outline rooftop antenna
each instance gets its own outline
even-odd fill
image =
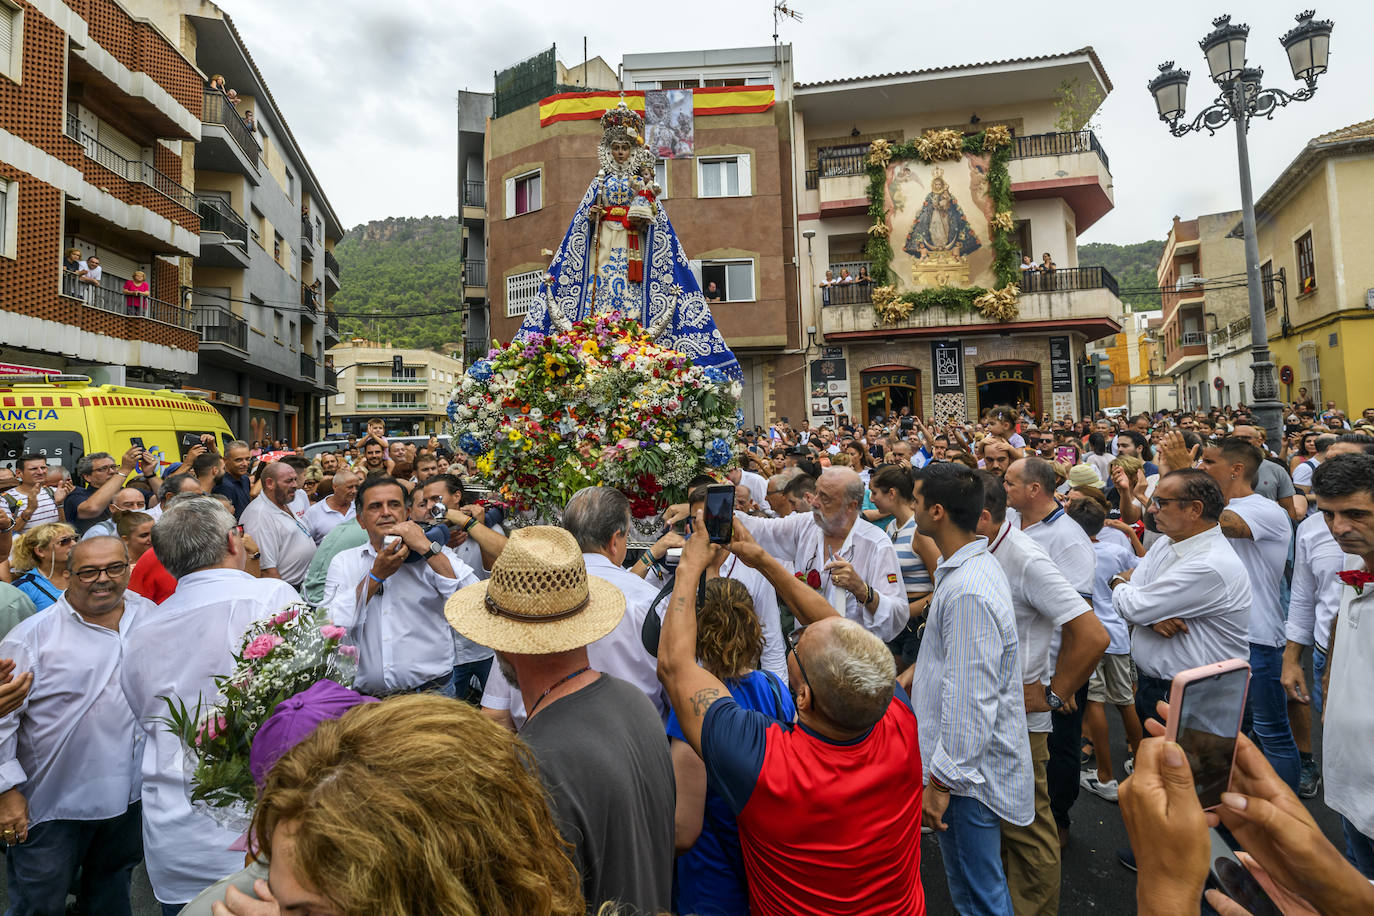
[[[786,0],[775,0],[773,7],[773,40],[776,46],[779,38],[779,24],[782,18],[786,17],[799,22],[803,20],[803,14],[790,8],[786,4]]]

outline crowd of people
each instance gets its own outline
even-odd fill
[[[555,526],[510,527],[506,507],[472,478],[474,456],[386,437],[382,423],[309,461],[297,450],[205,438],[166,468],[141,450],[83,455],[72,476],[40,455],[23,455],[0,481],[0,822],[12,913],[63,914],[73,893],[81,913],[129,914],[131,870],[142,860],[164,914],[661,914],[924,913],[926,889],[942,881],[959,914],[1055,914],[1080,790],[1120,804],[1142,913],[1199,913],[1213,855],[1209,827],[1228,839],[1277,903],[1328,913],[1374,912],[1374,768],[1365,749],[1374,647],[1358,624],[1374,574],[1374,408],[1355,419],[1298,403],[1277,451],[1243,410],[1055,420],[1007,406],[972,421],[929,423],[907,411],[860,425],[742,429],[735,468],[696,480],[653,545],[636,545],[628,497],[605,486],[578,491]],[[280,704],[251,740],[258,803],[246,837],[190,803],[188,755],[167,719],[168,702],[211,702],[250,625],[304,598],[346,631],[358,662],[351,688],[324,681]],[[1229,659],[1248,661],[1252,676],[1233,780],[1218,810],[1203,811],[1184,750],[1164,738],[1170,683],[1180,671]],[[710,485],[735,486],[730,542],[712,543],[705,517]],[[1301,801],[1322,792],[1344,827],[1344,849],[1331,845]],[[922,868],[922,834],[934,835],[943,869]],[[1221,914],[1246,912],[1211,888],[1206,901]],[[1127,741],[1113,748],[1107,717],[1119,717]]]

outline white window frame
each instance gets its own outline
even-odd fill
[[[0,256],[12,260],[17,260],[18,197],[19,193],[19,183],[0,178]]]
[[[539,287],[544,271],[536,270],[522,273],[509,275],[505,278],[505,310],[507,318],[522,317],[527,314],[530,306],[536,299],[539,293]]]
[[[20,84],[22,76],[22,57],[24,38],[24,8],[8,0],[0,0],[0,6],[10,13],[10,49],[7,55],[0,56],[0,76],[4,76],[16,84]]]
[[[656,159],[654,168],[655,176],[655,180],[660,186],[662,190],[660,195],[660,199],[667,199],[669,196],[669,190],[668,177],[669,171],[668,164],[670,160],[664,159]]]
[[[691,260],[688,264],[705,296],[706,284],[703,277],[703,268],[709,266],[713,267],[717,266],[726,267],[730,265],[746,264],[750,265],[750,289],[747,297],[731,297],[728,280],[729,270],[726,271],[726,281],[722,299],[716,301],[720,303],[745,303],[757,301],[757,265],[754,258],[723,258],[719,259]]]
[[[537,211],[543,208],[544,198],[544,190],[542,178],[542,168],[538,168],[507,178],[505,182],[505,218],[509,219]],[[539,206],[528,209],[519,213],[515,212],[516,200],[516,183],[535,177],[539,182]]]
[[[731,154],[727,155],[702,156],[696,159],[697,167],[697,198],[702,199],[710,199],[734,197],[752,197],[751,154]],[[733,161],[737,164],[738,182],[737,194],[705,195],[704,165],[728,161]]]

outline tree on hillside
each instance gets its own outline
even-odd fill
[[[1107,243],[1089,243],[1078,246],[1078,261],[1080,265],[1105,267],[1117,281],[1123,303],[1128,303],[1136,311],[1146,311],[1161,308],[1161,298],[1157,287],[1156,270],[1165,243],[1161,240],[1122,245]]]

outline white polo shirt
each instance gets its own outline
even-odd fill
[[[1292,531],[1288,515],[1277,503],[1261,495],[1253,494],[1228,501],[1226,508],[1244,520],[1251,532],[1252,538],[1227,538],[1249,575],[1251,582],[1251,609],[1249,621],[1249,641],[1257,645],[1282,648],[1286,642],[1284,617],[1280,599],[1280,592]]]
[[[259,563],[262,569],[276,568],[280,578],[290,584],[298,586],[304,579],[316,549],[316,543],[303,521],[292,512],[278,507],[263,492],[244,509],[240,522],[259,547],[261,554]]]
[[[1359,596],[1355,589],[1342,583],[1339,613],[1329,668],[1329,691],[1325,699],[1322,761],[1326,804],[1346,818],[1365,836],[1374,836],[1374,765],[1369,752],[1369,737],[1374,730],[1374,665],[1374,587],[1365,586]],[[1359,557],[1348,556],[1344,568],[1359,569],[1364,565]]]
[[[1346,556],[1332,535],[1323,517],[1319,514],[1306,518],[1297,528],[1290,601],[1285,630],[1286,640],[1302,645],[1313,645],[1323,652],[1327,651],[1332,624],[1341,603],[1344,586],[1338,577],[1346,561]]]
[[[332,529],[356,516],[356,509],[353,503],[349,503],[344,513],[340,513],[329,506],[327,497],[310,506],[305,514],[304,522],[317,546]]]

